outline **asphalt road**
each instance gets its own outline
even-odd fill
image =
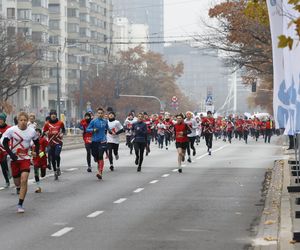
[[[0,250],[14,249],[39,250],[67,249],[77,250],[142,250],[146,249],[211,250],[222,250],[248,249],[254,236],[255,226],[263,208],[260,192],[266,169],[272,167],[274,160],[282,158],[281,147],[274,144],[266,144],[252,141],[247,145],[236,140],[230,145],[219,141],[214,143],[213,156],[207,156],[203,140],[197,148],[197,154],[192,163],[185,163],[183,174],[176,173],[176,152],[173,144],[169,151],[159,149],[153,144],[151,154],[146,158],[141,173],[137,173],[134,158],[123,145],[120,150],[120,159],[115,162],[116,171],[110,172],[107,165],[102,182],[95,178],[95,164],[93,173],[87,173],[85,163],[85,151],[81,149],[62,152],[62,165],[63,173],[59,181],[54,182],[52,174],[42,181],[43,193],[34,194],[35,185],[31,179],[25,203],[25,214],[16,214],[17,197],[14,188],[0,191]]]

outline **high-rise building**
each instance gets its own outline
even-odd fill
[[[156,52],[163,53],[164,46],[162,42],[164,35],[164,0],[113,0],[113,13],[114,17],[126,17],[131,23],[138,24],[144,24],[149,26],[149,39],[152,44],[150,44],[150,49]]]
[[[15,113],[22,109],[36,113],[38,117],[44,117],[50,109],[58,109],[58,101],[61,113],[65,114],[69,120],[81,117],[73,96],[74,91],[79,89],[80,75],[84,78],[87,74],[88,67],[92,64],[96,65],[108,61],[108,57],[111,49],[111,44],[108,38],[112,36],[112,0],[0,0],[0,13],[9,28],[17,32],[22,33],[39,48],[40,62],[35,66],[33,74],[30,80],[30,85],[22,89],[13,97],[15,105]],[[58,89],[60,99],[58,100]]]

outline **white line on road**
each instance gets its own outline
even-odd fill
[[[138,193],[144,190],[144,188],[139,188],[133,191],[134,193]]]
[[[186,167],[188,165],[184,164],[183,163],[182,167]]]
[[[0,191],[6,189],[4,187],[0,187]]]
[[[94,218],[98,216],[104,212],[105,211],[96,211],[92,213],[87,216],[87,218]]]
[[[169,174],[165,174],[161,176],[161,177],[165,178],[171,175]]]
[[[69,232],[73,230],[75,228],[71,227],[66,227],[62,229],[51,235],[53,237],[60,237]]]
[[[154,180],[150,182],[150,184],[154,184],[158,182],[158,180]]]
[[[113,202],[116,204],[119,204],[127,200],[127,198],[123,198],[119,199]]]
[[[208,153],[204,153],[206,154],[200,156],[196,158],[198,160],[202,158],[203,158],[208,155]]]
[[[172,172],[177,172],[179,170],[177,169],[173,169]]]
[[[68,169],[64,170],[69,172],[73,171],[78,170],[78,168],[70,168]]]
[[[219,151],[225,148],[226,147],[230,146],[229,145],[225,145],[217,149],[212,151],[214,153]],[[196,158],[198,160],[207,156],[209,154],[207,153],[204,154]]]

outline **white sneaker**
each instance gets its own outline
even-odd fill
[[[17,208],[17,213],[24,213],[25,211],[23,207],[24,206],[18,205]]]

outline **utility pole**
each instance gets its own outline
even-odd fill
[[[79,93],[80,97],[79,95],[79,107],[80,117],[82,120],[83,116],[83,86],[82,71],[82,59],[80,56],[80,78]]]
[[[154,99],[158,101],[160,105],[160,111],[164,111],[164,107],[163,103],[158,97],[154,96],[137,95],[136,95],[119,95],[120,97],[124,97],[139,98],[143,98]]]
[[[60,83],[59,66],[60,50],[60,48],[58,48],[57,53],[57,69],[56,67],[57,73],[57,109],[58,119],[60,119],[61,112],[60,105]]]

